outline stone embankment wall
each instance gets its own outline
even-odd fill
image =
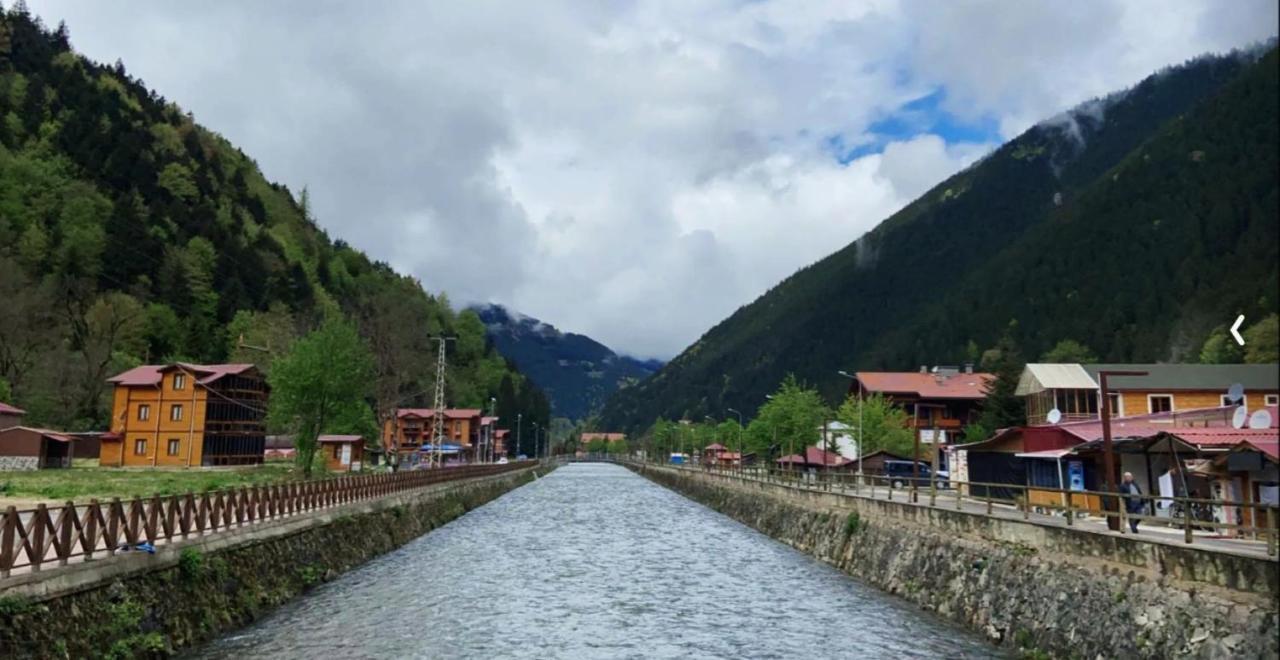
[[[460,482],[451,482],[396,496],[351,505],[162,547],[156,555],[137,553],[0,579],[0,658],[98,658],[162,657],[248,624],[290,599],[376,556],[388,552],[529,481],[546,470],[535,468]]]
[[[1280,592],[1278,562],[1121,537],[1006,520],[898,502],[853,498],[659,468],[633,468],[645,476],[836,567],[861,580],[986,635],[992,641],[1026,657],[1099,658],[1163,658],[1181,656],[1212,658],[1276,658],[1280,652],[1276,597]]]

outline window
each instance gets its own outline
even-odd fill
[[[180,449],[180,440],[176,438],[172,438],[168,440],[167,451],[168,456],[178,456]]]
[[[145,456],[147,452],[146,447],[147,443],[146,439],[139,438],[135,439],[134,454],[140,456]]]
[[[1220,399],[1222,406],[1247,406],[1247,396],[1242,396],[1239,402],[1232,401],[1229,396],[1224,394]]]
[[[171,421],[181,421],[183,416],[183,408],[181,404],[175,404],[171,406],[171,416],[170,414]]]
[[[1266,394],[1264,397],[1264,404],[1267,406],[1275,406],[1280,405],[1280,394]]]
[[[340,444],[334,444],[333,449],[333,459],[339,459],[341,446]]]
[[[138,408],[138,420],[145,421],[149,419],[150,408],[149,404],[141,404]]]
[[[1154,413],[1169,412],[1173,410],[1173,400],[1172,395],[1164,394],[1148,394],[1149,408],[1149,412]]]
[[[176,373],[173,378],[173,390],[183,390],[185,387],[185,374],[181,373]]]

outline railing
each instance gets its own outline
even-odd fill
[[[1069,528],[1088,516],[1118,518],[1120,534],[1131,533],[1129,525],[1133,520],[1181,530],[1184,543],[1191,544],[1197,541],[1196,531],[1208,531],[1218,536],[1228,532],[1236,534],[1231,538],[1266,542],[1266,555],[1276,557],[1280,543],[1280,507],[1261,503],[1145,494],[1134,495],[1088,490],[1069,490],[1039,485],[964,481],[865,474],[836,470],[807,471],[760,467],[719,466],[707,464],[679,465],[630,461],[639,464],[833,493],[837,495],[920,503],[936,508],[951,508],[994,517],[1032,519],[1033,514],[1040,521],[1062,519]],[[1215,508],[1229,512],[1238,522],[1219,521],[1210,516]],[[1167,503],[1170,516],[1149,515],[1157,503]],[[1141,503],[1141,513],[1130,513],[1124,504],[1130,501]]]
[[[47,564],[65,565],[74,558],[89,561],[147,544],[151,546],[193,536],[210,534],[364,500],[371,500],[440,483],[503,473],[535,465],[538,461],[522,461],[503,464],[472,465],[371,475],[354,475],[307,481],[290,482],[192,494],[136,498],[124,502],[117,498],[105,503],[95,499],[85,504],[68,503],[51,509],[44,504],[26,511],[9,506],[0,521],[0,577],[8,577],[13,569],[39,570]]]

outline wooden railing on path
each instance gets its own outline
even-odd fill
[[[44,504],[24,511],[9,506],[0,521],[0,577],[8,577],[15,568],[37,571],[51,563],[64,566],[72,560],[90,560],[124,551],[137,551],[139,545],[148,544],[152,547],[178,539],[210,534],[359,501],[376,499],[445,482],[495,475],[536,465],[538,461],[520,461],[504,464],[482,464],[369,475],[355,475],[206,492],[102,502],[96,499],[78,505],[70,501],[52,509]]]
[[[838,470],[809,472],[775,468],[669,464],[626,459],[597,458],[597,460],[665,468],[802,489],[822,491],[842,496],[904,501],[934,508],[951,508],[985,516],[1062,523],[1070,528],[1086,517],[1119,519],[1119,532],[1126,535],[1131,520],[1180,530],[1183,543],[1213,545],[1212,549],[1235,548],[1253,550],[1261,545],[1269,558],[1280,554],[1280,508],[1266,503],[1143,494],[1133,495],[1086,490],[1072,490],[1025,484],[977,482],[852,473]],[[1241,522],[1220,521],[1196,515],[1214,508],[1236,513]],[[1170,516],[1149,515],[1145,512],[1155,508],[1157,502],[1169,505]],[[1143,514],[1130,512],[1122,504],[1125,499],[1141,501]],[[1238,545],[1242,542],[1260,543],[1251,547]],[[1196,531],[1209,532],[1209,536],[1197,535]]]

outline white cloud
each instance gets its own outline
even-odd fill
[[[963,2],[669,2],[268,3],[136,3],[126,12],[94,0],[31,2],[33,9],[51,23],[66,18],[76,47],[97,60],[123,59],[130,71],[257,158],[268,176],[294,187],[309,186],[318,221],[332,233],[463,301],[495,301],[638,355],[672,356],[713,324],[796,269],[846,244],[938,181],[979,157],[990,144],[951,144],[912,117],[923,133],[903,136],[845,166],[833,160],[824,141],[839,134],[845,145],[876,144],[868,128],[910,101],[945,88],[945,108],[960,117],[991,122],[1006,137],[1083,100],[1134,83],[1146,73],[1208,50],[1223,50],[1275,34],[1274,0],[1240,0],[1227,12],[1211,0],[1177,3],[1117,0],[1077,3]]]

